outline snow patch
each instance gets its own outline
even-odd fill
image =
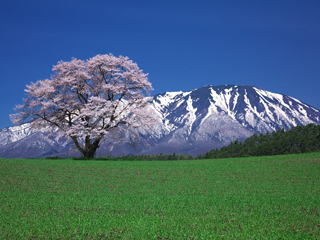
[[[233,102],[233,107],[232,111],[234,111],[235,107],[237,104],[238,99],[239,95],[238,91],[237,91],[234,97]]]
[[[221,91],[219,95],[216,91],[215,92],[212,88],[210,94],[215,103],[215,105],[219,107],[224,111],[231,117],[235,120],[235,114],[230,108],[230,100],[232,96],[231,94],[232,88],[229,89],[225,89],[225,94],[222,92]]]
[[[201,120],[200,124],[201,126],[203,122],[208,118],[215,113],[218,113],[218,110],[216,106],[213,102],[209,100],[210,104],[208,108],[208,111],[205,117]]]
[[[196,119],[196,114],[197,108],[194,108],[192,102],[193,104],[193,101],[190,95],[187,101],[187,105],[186,109],[189,113],[189,120],[187,124],[188,126],[188,137],[191,133],[192,129],[192,127]]]

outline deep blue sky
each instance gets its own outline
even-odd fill
[[[289,95],[320,109],[320,0],[299,1],[293,0],[197,0],[193,1],[185,0],[105,0],[101,1],[91,0],[57,0],[53,1],[35,0],[12,0],[1,2],[0,9],[0,73],[1,84],[0,93],[0,128],[12,126],[9,116],[16,104],[22,104],[26,84],[48,78],[52,73],[52,67],[60,60],[69,61],[72,57],[87,59],[99,54],[109,54],[129,56],[145,73],[149,73],[149,80],[155,89],[151,95],[167,91],[187,91],[207,85],[235,84],[254,85],[273,92]]]

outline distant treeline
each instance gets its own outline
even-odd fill
[[[243,141],[244,142],[236,140],[228,145],[224,146],[219,149],[213,149],[202,155],[195,157],[193,155],[177,154],[176,153],[170,154],[161,154],[128,155],[120,157],[98,157],[93,160],[112,161],[156,161],[185,160],[202,159],[225,158],[245,157],[289,154],[293,154],[320,151],[320,125],[312,124],[307,124],[309,125],[292,127],[289,131],[285,131],[284,129],[278,130],[271,133],[261,134],[259,135],[255,134]],[[71,158],[75,160],[88,160],[84,158]],[[47,157],[47,159],[61,159],[58,157]]]
[[[191,160],[195,159],[193,155],[177,154],[176,153],[170,154],[165,154],[159,153],[161,154],[154,154],[134,155],[126,155],[119,157],[114,157],[110,156],[104,157],[100,157],[92,159],[92,160],[111,161],[160,161],[181,160]],[[77,160],[88,160],[87,158],[79,157],[73,157],[68,159]],[[56,156],[58,157],[46,157],[46,159],[63,159],[63,158]]]
[[[320,151],[320,125],[312,124],[307,124],[309,125],[292,127],[289,131],[285,131],[284,129],[275,131],[271,133],[257,135],[256,133],[242,142],[237,140],[226,146],[224,146],[219,149],[213,149],[202,155],[197,156],[197,159],[229,158],[240,157],[259,156],[293,154]]]

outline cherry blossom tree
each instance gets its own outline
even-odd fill
[[[12,122],[16,124],[21,124],[26,122],[30,122],[32,127],[38,129],[46,127],[50,127],[52,131],[60,129],[63,134],[71,137],[77,149],[82,153],[84,157],[92,158],[100,144],[104,138],[119,138],[124,132],[128,132],[131,137],[137,135],[137,129],[142,129],[153,124],[152,116],[148,110],[148,101],[146,97],[153,88],[143,71],[138,68],[137,64],[133,62],[127,57],[120,56],[116,57],[111,54],[107,55],[98,55],[86,61],[80,60],[74,58],[68,62],[60,61],[57,65],[53,67],[53,74],[50,79],[40,80],[27,86],[26,92],[27,96],[22,105],[17,105],[15,109],[18,113],[10,115]],[[132,140],[136,139],[135,137],[129,138]]]

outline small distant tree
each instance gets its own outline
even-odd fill
[[[137,138],[137,129],[143,129],[153,123],[152,117],[148,112],[148,102],[146,97],[153,88],[147,77],[138,66],[126,57],[121,56],[116,57],[111,54],[107,55],[98,55],[86,61],[80,60],[74,58],[68,62],[60,61],[53,69],[54,73],[50,79],[40,80],[27,86],[26,92],[28,97],[24,99],[24,104],[17,105],[15,109],[18,113],[10,115],[12,121],[16,124],[21,124],[26,122],[30,122],[32,127],[38,129],[45,127],[50,127],[54,133],[55,128],[72,139],[77,149],[82,153],[84,157],[92,158],[99,147],[102,140],[106,137],[113,139],[123,138],[125,131],[132,142]]]

